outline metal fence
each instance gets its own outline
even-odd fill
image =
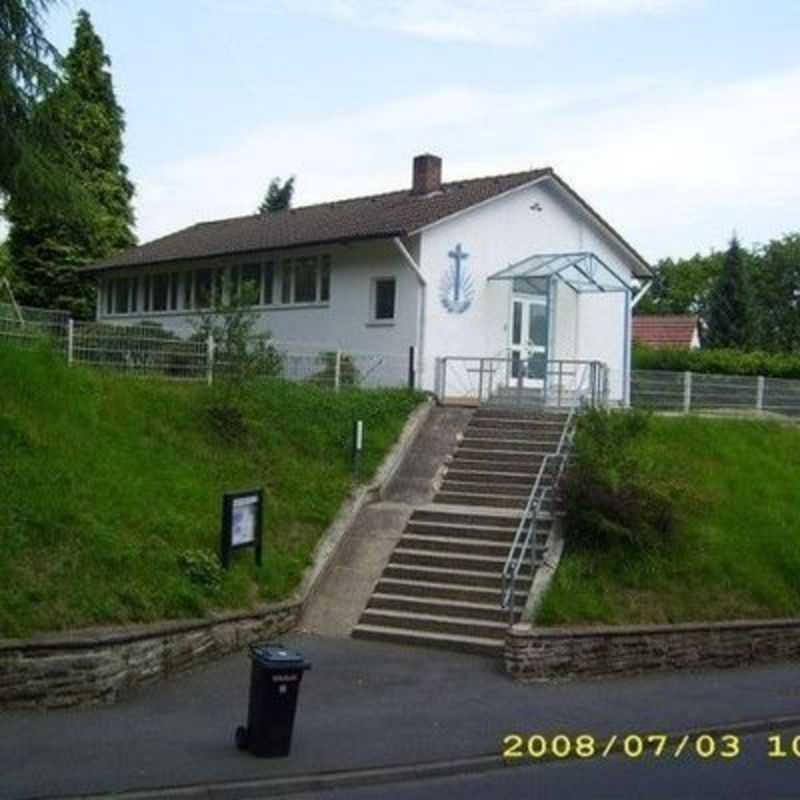
[[[156,375],[177,380],[213,381],[232,368],[232,363],[223,346],[208,337],[182,337],[156,324],[129,326],[73,321],[67,313],[0,304],[0,341],[28,347],[45,342],[64,356],[68,363],[115,369],[138,375]],[[252,374],[314,384],[338,390],[345,388],[380,388],[413,386],[418,369],[416,353],[394,354],[347,351],[326,345],[278,341],[256,336],[248,340],[248,370]]]
[[[753,376],[707,374],[703,373],[635,370],[632,374],[631,387],[631,405],[648,409],[686,413],[697,412],[754,413],[800,417],[800,380],[792,380]]]
[[[570,360],[546,360],[536,361],[513,354],[497,357],[445,357],[438,359],[436,377],[436,394],[444,403],[483,404],[510,406],[544,406],[554,408],[571,408],[586,402],[596,405],[605,405],[608,399],[608,371],[606,365],[596,361]]]

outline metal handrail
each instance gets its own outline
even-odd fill
[[[509,610],[509,624],[513,624],[515,611],[514,600],[517,580],[527,553],[532,552],[539,514],[544,499],[548,491],[554,494],[562,477],[574,436],[577,412],[582,409],[586,401],[585,395],[581,394],[579,404],[571,408],[564,425],[556,449],[551,453],[545,455],[540,466],[503,569],[501,608]],[[597,370],[605,365],[594,362],[589,372],[590,380],[590,401],[592,405],[598,404],[598,400],[595,385],[598,379]],[[548,465],[558,459],[560,461],[557,473],[549,489],[543,488],[542,483]],[[586,374],[579,385],[583,387]]]

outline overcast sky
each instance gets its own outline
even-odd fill
[[[127,118],[125,158],[137,188],[138,234],[142,242],[199,221],[254,212],[272,175],[297,174],[296,205],[409,186],[412,155],[429,150],[443,157],[445,180],[551,165],[651,260],[723,247],[734,229],[745,244],[763,242],[800,227],[800,0],[335,0],[66,0],[49,12],[48,33],[62,51],[69,47],[76,10],[87,7],[111,57],[116,92]]]

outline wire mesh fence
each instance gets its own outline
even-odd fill
[[[655,410],[686,413],[695,412],[753,413],[800,417],[800,381],[756,376],[709,374],[688,372],[652,371],[634,370],[631,379],[631,405]]]
[[[47,343],[70,363],[109,368],[139,375],[155,375],[178,380],[214,381],[242,368],[241,357],[227,351],[224,344],[196,334],[183,337],[156,324],[118,325],[73,321],[67,313],[0,304],[0,341],[26,346]],[[397,354],[347,351],[313,343],[281,342],[262,336],[248,338],[246,348],[247,372],[254,377],[273,377],[335,389],[407,387],[413,383],[413,375],[418,369],[415,353]]]

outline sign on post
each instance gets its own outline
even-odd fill
[[[256,489],[247,491],[233,492],[226,492],[223,496],[221,546],[220,551],[222,566],[228,569],[233,551],[247,547],[254,547],[256,565],[261,566],[262,560],[263,489]]]

